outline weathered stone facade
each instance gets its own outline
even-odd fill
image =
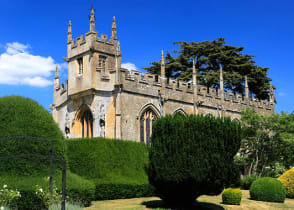
[[[68,32],[67,55],[65,59],[68,63],[68,79],[64,85],[59,85],[59,75],[57,67],[54,82],[54,100],[51,106],[54,119],[66,136],[71,138],[104,136],[102,137],[125,139],[137,141],[148,142],[152,131],[152,125],[156,118],[168,114],[211,114],[219,117],[228,116],[234,119],[239,119],[241,111],[247,107],[255,107],[256,111],[264,115],[268,115],[274,112],[274,94],[270,95],[270,101],[262,101],[249,97],[248,85],[245,77],[245,96],[224,91],[223,84],[222,70],[220,70],[220,89],[207,88],[197,85],[196,71],[193,67],[193,73],[192,84],[165,78],[165,68],[163,51],[161,61],[161,77],[146,73],[144,74],[138,71],[121,68],[121,56],[120,45],[117,39],[115,17],[112,24],[112,35],[110,39],[103,33],[99,38],[95,28],[95,19],[94,12],[92,8],[90,19],[90,31],[84,35],[79,36],[75,42],[72,38],[71,23],[69,21]]]

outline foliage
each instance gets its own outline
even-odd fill
[[[294,148],[294,112],[290,114],[284,113],[286,112],[281,112],[281,114],[276,113],[269,117],[269,121],[271,126],[271,130],[276,134],[277,138],[281,139],[280,149],[281,151],[281,157],[279,163],[283,164],[288,169],[294,166],[294,152],[293,154]]]
[[[227,188],[226,190],[225,188],[222,194],[222,200],[224,204],[236,205],[240,205],[240,204],[242,197],[242,193],[240,189],[238,188]]]
[[[153,191],[151,187],[148,184],[148,179],[145,170],[145,166],[148,162],[148,153],[147,146],[144,144],[129,141],[115,140],[99,138],[93,138],[89,139],[74,139],[66,141],[68,148],[68,159],[71,170],[81,176],[93,181],[96,186],[95,198],[100,200],[125,198],[130,197],[134,197],[151,196]]]
[[[284,173],[284,174],[281,175],[278,180],[281,181],[281,182],[286,189],[287,193],[286,196],[289,198],[294,198],[294,167],[292,168]]]
[[[286,190],[285,188],[280,181],[274,178],[268,177],[262,177],[264,178],[260,178],[253,182],[250,188],[250,197],[255,200],[262,201],[276,202],[280,202],[283,203],[286,197]]]
[[[0,191],[0,206],[9,206],[11,205],[13,200],[21,196],[19,191],[11,189],[10,190],[6,184],[4,184],[2,189]]]
[[[18,189],[21,196],[14,199],[9,206],[13,209],[36,209],[47,208],[51,203],[49,191],[49,186],[48,177],[43,177],[39,176],[35,177],[27,176],[0,176],[0,183],[6,183],[12,189]],[[67,176],[67,183],[66,188],[67,201],[76,202],[82,203],[83,205],[88,206],[94,198],[95,186],[93,183],[78,176],[68,171]],[[53,194],[54,198],[53,202],[60,202],[61,196],[61,173],[56,171],[54,178],[54,188]]]
[[[96,200],[109,200],[118,199],[133,198],[146,197],[150,197],[154,195],[154,191],[153,187],[148,184],[134,184],[106,183],[96,183],[95,201]]]
[[[257,179],[258,179],[258,176],[254,175],[249,175],[241,179],[241,188],[245,190],[249,190],[252,183]]]
[[[193,115],[187,116],[172,116],[168,115],[155,121],[152,133],[151,145],[149,153],[149,165],[147,170],[149,181],[155,188],[158,196],[168,203],[176,203],[186,205],[190,205],[199,196],[204,194],[209,195],[216,195],[221,193],[224,187],[230,185],[239,178],[239,171],[234,164],[234,157],[239,149],[241,137],[241,128],[239,122],[233,122],[228,118],[215,118],[212,116]]]
[[[242,112],[241,122],[244,129],[244,137],[242,140],[240,155],[243,159],[245,165],[250,165],[249,174],[257,174],[260,176],[268,175],[274,177],[278,177],[285,169],[294,165],[294,157],[293,153],[294,147],[294,129],[290,126],[294,126],[294,114],[288,115],[284,113],[280,114],[273,114],[269,116],[263,116],[258,114],[253,110],[247,109]]]
[[[52,140],[54,147],[54,154],[56,157],[65,158],[65,145],[63,135],[58,126],[54,121],[50,113],[44,109],[41,105],[31,99],[18,96],[0,97],[0,137],[28,136],[39,137]],[[28,175],[32,175],[48,173],[49,169],[49,161],[45,159],[35,158],[21,158],[17,159],[10,159],[1,162],[0,169],[0,174]],[[0,141],[0,156],[2,157],[11,155],[32,154],[36,154],[49,155],[50,149],[49,143],[45,142],[38,142],[31,140],[11,140],[9,141]],[[54,165],[61,167],[57,161]]]
[[[254,56],[243,53],[244,47],[238,47],[227,45],[224,38],[219,38],[212,41],[192,42],[188,43],[183,41],[173,43],[178,45],[180,49],[175,51],[178,55],[177,57],[173,57],[170,53],[167,53],[166,58],[166,76],[181,79],[187,81],[191,80],[192,76],[192,59],[195,59],[195,64],[197,72],[197,76],[199,83],[208,87],[219,87],[219,69],[223,68],[224,73],[225,87],[228,90],[242,94],[244,94],[244,76],[248,75],[249,90],[260,99],[268,99],[268,95],[270,86],[269,82],[272,80],[267,75],[268,68],[258,66],[253,59]],[[153,61],[150,67],[145,67],[144,69],[151,73],[160,75],[160,62]]]
[[[282,143],[281,139],[273,132],[271,126],[272,122],[270,117],[257,114],[254,110],[247,109],[242,112],[241,121],[244,132],[244,137],[242,140],[241,145],[240,156],[245,159],[246,164],[250,166],[249,171],[249,175],[254,174],[259,174],[260,177],[263,173],[265,168],[270,165],[274,165],[278,161],[280,160],[281,152],[281,148],[280,146]]]

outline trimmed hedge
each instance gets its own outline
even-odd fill
[[[103,200],[127,198],[150,196],[154,195],[153,189],[148,183],[148,179],[145,171],[145,167],[148,162],[148,149],[146,145],[140,143],[122,140],[116,140],[100,138],[93,138],[89,139],[73,139],[66,141],[68,149],[67,155],[71,171],[94,182],[96,186],[95,195],[95,200]]]
[[[0,97],[0,137],[27,136],[38,137],[52,140],[54,147],[54,155],[57,157],[66,158],[65,153],[66,147],[62,133],[49,112],[36,102],[28,98],[17,96]],[[11,159],[0,162],[0,174],[26,175],[47,174],[49,170],[49,160],[38,158],[22,158],[20,159]],[[23,154],[35,154],[50,155],[50,145],[46,142],[39,142],[31,140],[11,140],[9,141],[0,141],[0,156],[18,155]],[[55,165],[56,166],[63,167],[57,161]]]
[[[239,169],[234,163],[234,157],[240,148],[241,134],[241,125],[237,122],[233,122],[228,118],[216,118],[210,115],[206,116],[198,115],[180,116],[176,115],[174,116],[168,115],[155,121],[153,127],[149,157],[150,161],[148,171],[149,182],[156,188],[156,194],[166,202],[172,205],[175,203],[181,205],[191,205],[197,197],[204,194],[209,195],[217,195],[221,193],[225,187],[233,184],[237,182],[239,178]]]
[[[286,189],[286,196],[289,198],[294,198],[294,167],[290,169],[283,174],[278,178],[279,182],[280,180],[281,182]]]
[[[150,197],[154,195],[154,189],[151,185],[147,184],[113,184],[109,183],[107,184],[97,183],[96,186],[95,199],[98,200],[103,200],[124,199],[129,198],[146,197]]]
[[[258,179],[258,176],[254,175],[249,175],[247,176],[242,179],[241,180],[240,184],[242,189],[247,190],[249,190],[252,183],[257,179]]]
[[[9,189],[16,189],[20,192],[21,196],[15,199],[11,204],[11,208],[20,210],[24,209],[30,209],[34,210],[48,208],[50,202],[49,197],[49,186],[48,177],[44,177],[18,176],[0,176],[0,186],[7,185]],[[85,206],[89,206],[94,198],[95,186],[92,182],[85,179],[68,171],[67,176],[66,193],[68,200],[81,203]],[[61,173],[56,173],[54,177],[54,183],[57,183],[57,192],[61,195]],[[36,196],[36,191],[39,191],[39,188],[41,188],[43,192],[47,192],[47,196],[40,198],[37,194]],[[36,189],[36,185],[40,186]]]
[[[279,202],[283,203],[286,197],[286,190],[285,188],[280,181],[274,178],[268,177],[262,177],[264,178],[260,178],[253,182],[250,188],[250,197],[254,200],[260,201]]]
[[[227,188],[226,190],[225,188],[222,194],[222,200],[224,204],[235,205],[240,205],[240,204],[242,197],[242,193],[240,189],[238,188]]]

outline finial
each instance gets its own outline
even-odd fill
[[[112,28],[116,28],[116,20],[114,15],[113,17],[112,24]]]
[[[57,63],[56,65],[56,69],[54,78],[56,79],[59,78],[59,68]]]
[[[164,65],[165,64],[164,61],[164,51],[162,49],[161,54],[161,64]]]
[[[195,64],[195,60],[194,57],[192,61],[193,65],[192,63],[193,67],[193,73],[196,73]]]
[[[164,57],[164,53],[162,49],[161,54],[161,77],[163,80],[162,81],[164,85],[165,82],[163,78],[165,78],[166,74],[165,76],[165,68]]]
[[[72,20],[69,20],[68,27],[68,33],[71,33],[72,32],[71,25],[72,27],[71,21]]]
[[[248,80],[247,75],[245,75],[245,97],[248,101],[249,97],[249,93]]]
[[[95,30],[95,9],[93,8],[93,4],[91,7],[91,15],[89,16],[90,22],[90,32],[94,32]]]
[[[117,36],[116,21],[115,16],[113,16],[112,25],[112,34],[111,39],[113,40],[117,40]]]
[[[71,25],[72,27],[71,22],[69,19],[68,27],[68,31],[67,36],[68,42],[72,41],[72,29]]]

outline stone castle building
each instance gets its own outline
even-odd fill
[[[99,35],[95,30],[95,20],[94,9],[91,9],[90,22],[90,30],[84,36],[82,35],[73,40],[71,22],[68,23],[67,44],[67,55],[65,59],[68,63],[68,79],[63,86],[59,81],[59,72],[57,66],[54,81],[54,99],[51,107],[54,119],[68,138],[91,137],[102,137],[131,140],[148,143],[152,132],[152,124],[159,117],[168,114],[211,114],[219,117],[228,116],[234,119],[239,119],[241,111],[247,107],[255,107],[257,112],[266,115],[274,113],[274,96],[272,90],[268,102],[249,97],[249,90],[246,77],[245,78],[245,96],[224,91],[222,71],[220,69],[220,89],[208,88],[197,85],[196,71],[194,64],[192,83],[187,83],[166,78],[163,51],[161,57],[161,75],[157,76],[147,73],[143,74],[139,71],[130,71],[121,67],[121,55],[120,44],[117,38],[117,31],[115,17],[112,23],[112,34],[109,40],[106,34]]]

